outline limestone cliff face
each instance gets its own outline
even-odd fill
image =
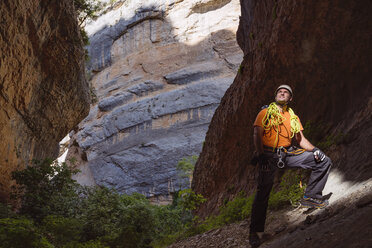
[[[149,196],[166,195],[175,190],[188,185],[187,180],[180,179],[176,170],[176,165],[182,158],[200,153],[209,122],[222,96],[233,80],[242,58],[242,52],[236,42],[236,33],[240,9],[238,0],[189,0],[177,1],[125,1],[118,4],[109,12],[87,26],[90,37],[89,51],[91,58],[89,68],[92,72],[92,85],[96,88],[97,103],[92,106],[88,117],[79,125],[79,129],[74,135],[74,144],[70,149],[70,156],[81,155],[82,159],[79,165],[89,176],[79,175],[78,180],[83,183],[109,186],[126,193],[139,192]]]
[[[204,216],[216,211],[225,199],[230,199],[241,190],[252,193],[256,185],[256,169],[248,164],[253,153],[252,132],[252,125],[260,107],[273,101],[273,93],[279,84],[290,84],[294,91],[294,101],[292,106],[304,124],[308,121],[322,127],[316,130],[318,138],[342,136],[340,141],[330,138],[332,146],[326,151],[334,163],[333,170],[340,170],[347,180],[354,181],[365,180],[372,176],[372,153],[370,148],[372,144],[372,99],[371,22],[370,13],[372,9],[371,1],[299,1],[295,0],[275,1],[241,0],[242,13],[236,39],[244,52],[243,70],[236,77],[233,83],[224,96],[211,122],[203,149],[194,173],[193,189],[208,198],[208,202],[199,209],[198,214]]]
[[[88,114],[89,106],[88,86],[84,74],[84,53],[72,3],[70,0],[48,1],[2,0],[0,4],[0,126],[0,196],[6,196],[12,183],[10,181],[10,172],[25,165],[31,159],[52,158],[58,156],[58,142],[83,118]]]

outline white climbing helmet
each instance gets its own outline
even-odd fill
[[[279,89],[287,89],[290,93],[292,98],[293,96],[293,92],[290,86],[288,85],[281,85],[276,89],[275,93],[275,97],[276,96]]]

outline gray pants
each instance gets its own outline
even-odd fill
[[[264,165],[260,165],[257,190],[252,208],[251,217],[250,232],[263,232],[265,224],[268,202],[274,179],[275,174],[278,169],[276,165],[277,159],[275,159],[275,153],[269,152],[265,152],[265,156],[269,159],[269,164]],[[322,198],[322,192],[326,183],[331,165],[333,164],[328,156],[321,162],[316,162],[313,153],[305,151],[304,153],[297,155],[292,155],[288,154],[284,159],[286,168],[298,168],[309,169],[312,171],[310,177],[305,193],[305,196],[319,199]],[[293,150],[292,147],[289,151]]]

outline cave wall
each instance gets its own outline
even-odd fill
[[[84,65],[84,52],[72,0],[27,1],[23,0],[1,0],[0,5],[0,135],[0,198],[7,197],[11,185],[10,174],[14,169],[21,168],[31,159],[54,158],[58,155],[59,141],[88,114],[90,101],[88,85],[85,78]]]
[[[241,14],[237,37],[238,44],[244,52],[241,73],[237,74],[233,83],[224,96],[211,121],[204,146],[194,172],[192,188],[209,200],[198,209],[197,214],[204,216],[217,212],[219,207],[226,200],[232,199],[238,192],[244,191],[248,194],[254,192],[256,185],[257,169],[249,164],[254,149],[252,139],[252,125],[260,107],[273,101],[275,88],[281,84],[290,84],[294,91],[294,100],[291,105],[300,118],[303,124],[310,123],[314,126],[319,126],[310,140],[315,143],[328,137],[343,136],[341,140],[332,142],[326,151],[334,162],[333,169],[341,171],[347,181],[361,181],[372,177],[372,154],[371,150],[372,120],[371,35],[370,37],[372,3],[368,1],[296,1],[292,0],[278,1],[267,1],[246,0],[241,2]]]

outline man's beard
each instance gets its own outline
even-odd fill
[[[288,103],[288,101],[276,101],[277,104],[281,106],[286,106]]]

